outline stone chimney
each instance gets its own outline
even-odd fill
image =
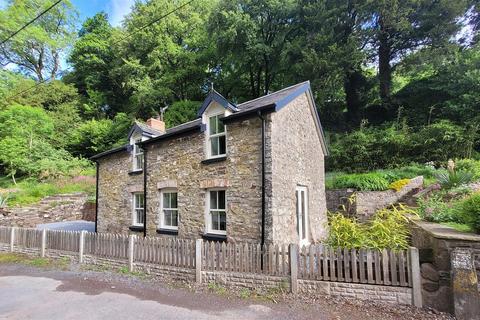
[[[153,118],[151,118],[146,121],[146,124],[154,129],[163,133],[165,132],[165,122],[161,120]]]

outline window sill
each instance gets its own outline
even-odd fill
[[[164,229],[160,228],[156,230],[157,235],[158,234],[171,235],[178,235],[178,230],[170,229]]]
[[[128,172],[128,175],[139,175],[143,173],[143,170],[134,170],[136,171],[132,171]]]
[[[208,233],[206,234],[202,234],[202,238],[205,240],[210,241],[216,241],[225,242],[227,241],[227,237],[226,235],[216,234]]]
[[[142,232],[144,231],[144,227],[142,226],[130,226],[129,228],[131,231]]]
[[[219,162],[224,161],[228,158],[227,157],[225,154],[225,156],[217,157],[213,158],[205,159],[200,162],[203,164],[207,164]]]

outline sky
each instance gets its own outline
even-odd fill
[[[82,24],[85,19],[94,15],[98,12],[104,11],[108,14],[110,23],[114,26],[120,25],[123,19],[123,17],[129,13],[131,8],[135,1],[133,0],[70,0],[79,12],[80,17],[80,21]]]
[[[129,13],[133,4],[134,4],[135,0],[70,0],[77,9],[79,13],[79,19],[80,24],[84,22],[87,18],[92,16],[96,14],[97,12],[104,11],[108,14],[110,23],[114,26],[118,26],[122,23],[123,17]],[[0,0],[0,8],[4,8],[7,4],[7,0]]]

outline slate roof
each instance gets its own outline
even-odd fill
[[[309,82],[307,81],[279,90],[275,92],[237,105],[237,108],[244,112],[250,110],[277,104],[284,99],[289,97],[290,95],[294,94],[298,91],[304,89],[309,86]]]
[[[130,145],[125,145],[123,146],[109,150],[106,151],[95,155],[91,157],[90,156],[90,160],[96,160],[100,158],[104,157],[108,155],[123,151],[127,150],[129,146]]]
[[[226,108],[230,109],[233,113],[223,118],[224,121],[234,121],[235,119],[250,115],[259,111],[270,112],[278,111],[299,95],[310,89],[310,82],[306,81],[280,90],[270,94],[248,101],[235,105],[231,103],[215,90],[211,91],[203,103],[198,113],[198,119],[167,129],[165,133],[160,132],[141,122],[136,121],[135,124],[138,128],[152,137],[149,139],[138,144],[145,145],[184,133],[191,132],[197,130],[203,130],[201,116],[212,101],[216,101]],[[118,148],[101,153],[90,159],[96,159],[109,154],[122,151]],[[321,136],[323,136],[323,131],[320,124]],[[317,112],[316,116],[318,123],[320,123]],[[129,135],[132,133],[135,127],[133,127]],[[126,150],[126,146],[122,147]]]

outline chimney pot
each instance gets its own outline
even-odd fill
[[[165,122],[161,120],[153,118],[151,118],[146,121],[146,123],[147,125],[154,129],[163,133],[165,132]]]

